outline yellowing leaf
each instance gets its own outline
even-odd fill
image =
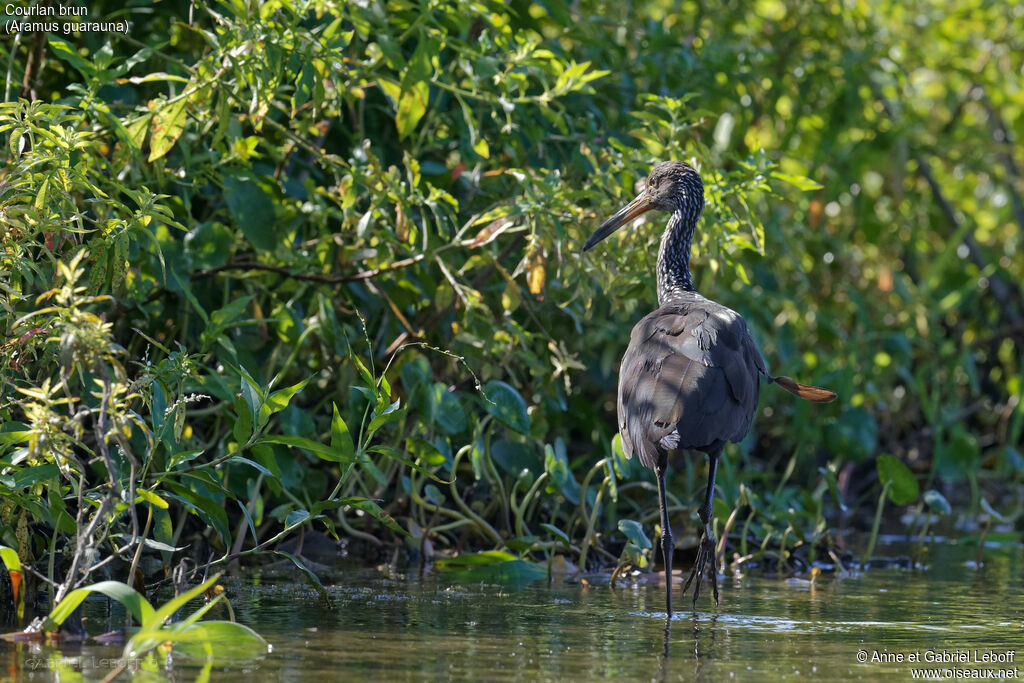
[[[478,139],[473,145],[473,149],[477,154],[485,159],[489,158],[489,146],[486,140],[482,138],[478,138]]]
[[[153,116],[151,128],[150,162],[157,160],[167,154],[181,135],[184,129],[188,99],[184,97],[174,102],[164,106]]]
[[[546,272],[543,255],[538,251],[531,257],[527,272],[527,283],[530,292],[535,295],[540,295],[543,291],[545,283]]]
[[[426,111],[429,94],[428,85],[424,82],[419,82],[412,86],[410,90],[403,92],[399,99],[396,117],[396,125],[400,138],[404,138],[411,134]]]

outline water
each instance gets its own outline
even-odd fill
[[[678,610],[666,645],[663,582],[652,580],[610,588],[602,577],[549,584],[542,580],[522,587],[459,583],[444,575],[387,577],[376,571],[345,572],[329,585],[332,608],[304,585],[232,580],[226,582],[238,620],[255,628],[272,644],[272,651],[260,659],[212,670],[214,680],[419,680],[424,679],[523,680],[582,680],[611,677],[631,680],[816,679],[911,679],[916,669],[934,669],[939,679],[977,676],[989,669],[1016,677],[1024,676],[1024,559],[1018,542],[986,552],[984,568],[973,567],[974,549],[961,546],[933,547],[927,571],[879,569],[852,576],[821,575],[815,582],[748,576],[721,580],[721,607],[712,610],[708,586],[697,611]],[[34,680],[68,679],[54,671],[59,666],[82,670],[86,678],[100,678],[111,670],[104,658],[119,658],[121,647],[88,644],[76,651],[36,645],[0,643],[0,662],[10,676],[33,674]],[[195,664],[178,658],[157,677],[189,681],[201,672]],[[689,608],[690,602],[676,593],[675,608]]]

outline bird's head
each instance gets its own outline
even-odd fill
[[[646,181],[644,189],[632,201],[603,223],[589,238],[583,248],[584,253],[621,227],[647,211],[654,210],[681,212],[688,221],[695,224],[704,207],[704,194],[703,185],[699,174],[691,165],[682,161],[666,161],[655,166]]]

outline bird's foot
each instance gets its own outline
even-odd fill
[[[719,601],[719,594],[717,582],[717,568],[715,542],[714,533],[707,526],[701,540],[695,564],[682,590],[683,595],[688,590],[691,583],[695,580],[692,602],[695,609],[705,573],[709,571],[712,585],[714,600],[717,608]]]

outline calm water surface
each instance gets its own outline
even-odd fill
[[[815,582],[754,577],[723,579],[720,609],[712,610],[709,596],[697,609],[677,612],[666,644],[663,584],[654,581],[609,588],[606,578],[592,577],[589,586],[576,582],[540,582],[518,587],[459,582],[442,575],[389,577],[374,571],[345,572],[330,582],[331,609],[304,585],[234,580],[226,582],[238,620],[257,629],[273,646],[265,658],[211,671],[213,680],[413,680],[449,678],[483,680],[581,680],[609,677],[633,680],[912,679],[914,669],[936,669],[932,676],[947,680],[979,677],[989,670],[1020,678],[1024,673],[1024,561],[1019,543],[987,551],[984,568],[972,567],[973,548],[950,546],[932,549],[930,569],[920,573],[886,568],[844,577],[825,574]],[[76,651],[0,642],[0,658],[9,677],[72,681],[78,668],[87,679],[100,678],[110,671],[104,659],[120,657],[121,648],[88,644]],[[201,671],[178,658],[159,678],[194,680]],[[677,593],[676,607],[690,607]]]

